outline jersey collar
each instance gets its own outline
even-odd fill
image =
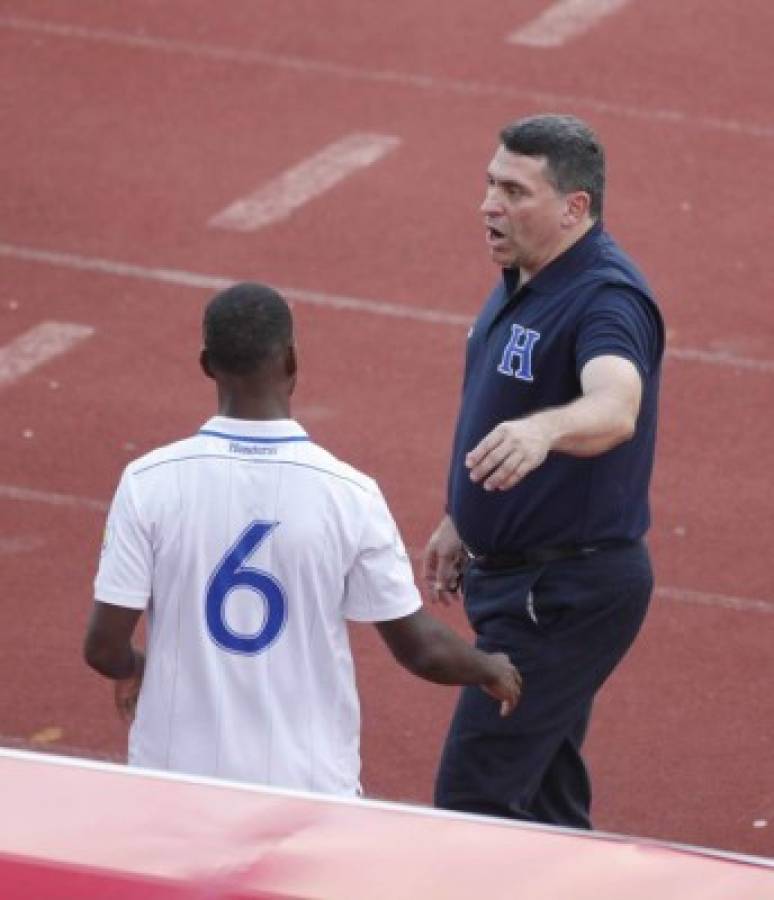
[[[292,419],[266,420],[255,420],[239,419],[222,416],[214,416],[205,423],[199,431],[199,435],[254,442],[276,443],[309,441],[308,435],[298,422]]]
[[[527,283],[526,288],[539,293],[551,293],[565,285],[568,279],[587,267],[598,254],[600,241],[603,234],[603,226],[601,221],[597,221],[587,233],[541,270]],[[506,269],[503,273],[507,291],[509,295],[520,288],[518,280],[518,272]]]

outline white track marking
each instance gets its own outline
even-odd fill
[[[6,345],[0,348],[0,388],[9,385],[56,356],[65,353],[94,333],[91,327],[67,323],[43,322]]]
[[[182,270],[159,267],[147,267],[115,261],[44,250],[0,242],[0,256],[58,267],[157,282],[192,288],[220,291],[235,283],[235,279],[224,276],[192,273]],[[442,310],[332,294],[290,287],[276,286],[277,290],[290,301],[333,309],[352,311],[387,317],[469,328],[473,320],[471,316]],[[774,360],[758,359],[735,356],[727,353],[687,347],[668,347],[666,356],[675,360],[741,369],[766,374],[774,374]]]
[[[774,361],[734,356],[724,351],[712,351],[694,348],[682,347],[675,347],[668,350],[668,354],[673,358],[685,361],[690,361],[716,365],[730,365],[736,368],[740,368],[767,373],[774,373]]]
[[[183,270],[155,267],[146,267],[103,259],[42,250],[4,243],[0,243],[0,255],[29,262],[43,263],[58,267],[164,283],[180,286],[218,291],[225,289],[235,283],[235,279],[223,276],[191,273]],[[290,301],[336,309],[349,310],[390,317],[423,321],[432,323],[470,327],[471,316],[456,313],[384,302],[274,285],[277,290]]]
[[[318,60],[222,47],[120,32],[107,29],[95,29],[10,16],[0,16],[0,28],[150,50],[248,66],[261,65],[308,74],[329,76],[349,80],[393,85],[438,93],[450,93],[465,96],[487,96],[516,99],[545,108],[571,108],[626,118],[656,122],[701,129],[719,131],[767,139],[774,139],[774,125],[752,123],[736,120],[692,115],[683,111],[668,109],[651,109],[611,103],[593,98],[561,95],[498,84],[440,78],[428,75],[387,70],[370,70]]]
[[[250,195],[235,202],[210,220],[210,226],[237,231],[253,231],[272,223],[286,219],[296,210],[311,200],[326,192],[359,169],[372,165],[400,144],[400,138],[388,135],[355,133],[325,147],[318,153],[285,172]]]
[[[16,555],[39,549],[45,545],[45,541],[39,537],[24,537],[4,538],[0,537],[0,556],[7,555]]]
[[[545,11],[526,25],[510,34],[505,40],[509,43],[532,47],[551,48],[560,46],[590,30],[604,18],[626,6],[631,0],[555,0]]]
[[[688,603],[711,606],[741,612],[753,612],[774,614],[774,602],[766,600],[721,595],[674,587],[665,586],[656,588],[655,596],[663,599]]]
[[[54,506],[90,509],[101,512],[107,511],[109,504],[104,501],[86,497],[39,490],[6,484],[0,484],[0,499],[6,499],[24,502],[37,503]]]
[[[732,611],[774,614],[774,601],[717,594],[669,586],[660,586],[655,589],[654,596],[661,599],[721,608]],[[67,494],[37,490],[8,484],[0,484],[0,498],[24,502],[63,507],[84,508],[104,513],[108,508],[110,503],[98,499]],[[410,552],[410,559],[416,564],[420,564],[425,551],[412,548]]]

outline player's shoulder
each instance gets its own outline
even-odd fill
[[[305,447],[308,464],[325,476],[329,477],[332,483],[340,486],[344,489],[350,489],[358,493],[369,495],[379,494],[379,489],[375,480],[352,465],[340,459],[323,447],[310,441]]]
[[[155,471],[169,464],[188,458],[196,454],[201,439],[194,435],[152,449],[129,462],[125,469],[125,474],[131,477],[138,476]]]

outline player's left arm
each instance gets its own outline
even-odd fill
[[[513,712],[520,699],[522,687],[522,676],[506,655],[500,652],[486,653],[467,643],[449,627],[420,608],[413,613],[393,620],[376,622],[376,627],[382,639],[400,664],[418,677],[440,684],[460,684],[477,685],[500,702],[500,715],[505,716]]]

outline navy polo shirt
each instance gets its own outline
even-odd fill
[[[589,232],[520,288],[517,271],[506,269],[469,333],[462,397],[449,471],[447,508],[466,546],[476,554],[499,554],[567,544],[616,539],[639,539],[649,527],[648,489],[654,457],[659,379],[664,343],[664,324],[648,285],[631,260],[597,222]],[[636,365],[643,382],[642,400],[634,438],[597,457],[581,458],[552,451],[545,462],[510,490],[488,492],[470,480],[464,456],[499,423],[552,407],[567,404],[581,395],[580,372],[589,360],[602,354],[626,357]]]

